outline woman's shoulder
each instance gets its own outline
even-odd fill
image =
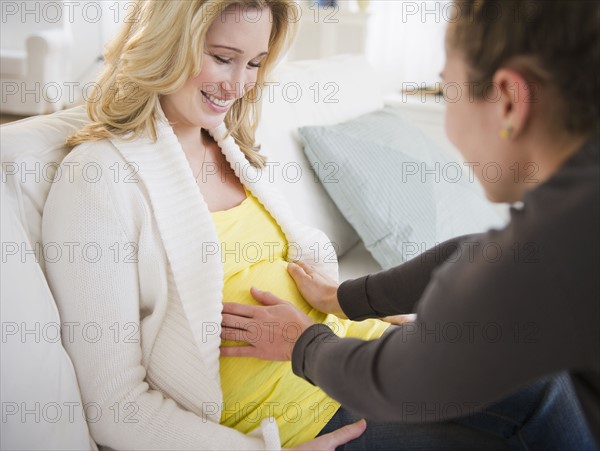
[[[109,139],[102,139],[100,140],[83,142],[77,145],[67,154],[63,160],[63,162],[93,162],[102,163],[113,162],[119,159],[123,161],[123,159],[118,150]]]
[[[62,205],[69,205],[70,218],[78,215],[73,213],[79,210],[86,212],[83,217],[107,208],[111,209],[111,214],[121,222],[130,237],[134,237],[141,226],[140,221],[145,220],[147,207],[145,199],[139,188],[138,178],[134,166],[128,165],[114,145],[108,139],[86,142],[76,145],[63,159],[57,172],[57,176],[52,184],[44,210],[44,216],[53,217],[53,211],[63,212]]]
[[[61,165],[67,169],[75,178],[86,182],[91,179],[96,182],[102,182],[109,183],[118,187],[126,188],[125,184],[135,184],[139,182],[135,162],[128,162],[115,145],[108,139],[100,139],[102,140],[84,142],[75,146],[65,157],[62,161]]]
[[[135,164],[127,161],[108,138],[96,141],[89,141],[76,145],[65,157],[61,163],[61,177],[54,182],[52,190],[68,196],[77,196],[83,193],[87,196],[109,196],[113,205],[121,204],[132,211],[137,210],[137,206],[144,204],[144,200],[139,188],[139,180]]]

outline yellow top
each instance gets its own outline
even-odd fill
[[[253,195],[246,189],[247,198],[239,205],[228,210],[211,213],[220,240],[224,270],[223,301],[257,305],[249,290],[252,285],[272,293],[290,302],[303,311],[316,322],[329,323],[338,335],[370,339],[379,337],[389,325],[379,320],[367,320],[360,322],[345,320],[316,311],[303,299],[287,270],[287,241],[278,224]],[[278,425],[283,447],[291,447],[315,437],[331,418],[340,406],[338,402],[330,398],[321,390],[293,374],[290,362],[272,362],[242,357],[220,357],[220,372],[223,395],[222,424],[246,433],[256,428],[265,417],[274,416]],[[236,342],[223,341],[223,345],[240,344]]]

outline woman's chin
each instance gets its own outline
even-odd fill
[[[201,116],[200,124],[202,128],[207,129],[211,129],[216,127],[223,123],[226,117],[226,113],[218,114],[209,114],[203,113]]]
[[[519,201],[520,197],[516,193],[509,190],[502,190],[495,186],[493,188],[488,186],[484,185],[484,189],[487,200],[493,203],[513,203]]]

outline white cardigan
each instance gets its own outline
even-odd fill
[[[163,112],[159,108],[157,124],[158,139],[154,144],[147,135],[131,141],[113,139],[81,144],[65,157],[61,167],[65,176],[54,182],[44,209],[42,233],[44,243],[47,276],[59,308],[63,325],[63,342],[75,366],[92,436],[100,444],[119,449],[280,449],[276,423],[266,420],[253,433],[246,435],[219,424],[222,402],[219,374],[219,355],[223,278],[219,241],[207,206],[197,185],[185,155]],[[207,409],[200,414],[191,412],[149,385],[146,374],[150,360],[160,359],[162,355],[152,355],[157,334],[164,319],[169,298],[180,301],[202,361],[198,364],[203,373],[191,398],[206,400]],[[210,132],[240,180],[261,202],[279,224],[290,245],[289,258],[309,261],[337,281],[338,275],[337,261],[325,233],[298,223],[292,211],[293,199],[282,199],[265,174],[249,164],[232,137],[225,138],[227,128],[222,124]]]

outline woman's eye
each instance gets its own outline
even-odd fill
[[[232,62],[232,58],[228,59],[214,54],[212,55],[219,64],[229,64]],[[260,68],[262,64],[258,63],[248,63],[248,66],[254,68]]]
[[[217,55],[213,55],[213,56],[219,63],[223,64],[227,64],[231,62],[231,60],[224,58],[221,57]]]

